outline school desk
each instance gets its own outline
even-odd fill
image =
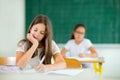
[[[95,76],[94,70],[92,69],[83,69],[83,71],[78,74],[74,76],[59,74],[51,74],[37,73],[39,72],[35,73],[4,73],[0,72],[0,79],[3,80],[94,80]],[[15,61],[16,58],[14,57],[0,57],[0,66],[14,66],[15,64],[16,59]],[[77,70],[81,70],[81,68],[77,68]]]
[[[103,69],[103,64],[105,61],[103,57],[93,58],[83,58],[73,57],[69,57],[65,59],[73,59],[77,60],[81,63],[93,63],[94,69],[96,73],[99,72],[102,77]]]
[[[48,73],[50,74],[38,73],[0,73],[0,79],[3,80],[94,80],[95,76],[94,71],[93,69],[84,69],[83,71],[78,74],[74,76],[60,74],[56,74]],[[76,70],[80,70],[82,69],[78,69]]]

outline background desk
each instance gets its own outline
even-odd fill
[[[93,58],[86,58],[72,57],[68,57],[68,59],[75,59],[79,61],[81,63],[93,63],[93,66],[96,73],[99,72],[102,77],[103,69],[103,63],[105,62],[103,57]]]
[[[85,58],[73,57],[67,57],[69,58],[76,59],[80,61],[82,63],[104,63],[105,62],[103,57],[93,58]]]

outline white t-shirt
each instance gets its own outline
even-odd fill
[[[90,52],[89,48],[92,46],[93,46],[93,45],[89,39],[83,39],[83,41],[79,44],[78,45],[76,44],[74,39],[70,40],[69,40],[65,46],[63,47],[67,49],[68,53],[65,55],[68,57],[79,57],[80,59],[79,54],[81,53],[85,54],[89,54]],[[82,64],[83,68],[92,68],[93,67],[92,64],[88,63],[84,63]]]
[[[36,57],[30,59],[30,60],[26,66],[26,69],[34,68],[36,66],[40,63],[39,55],[38,53],[38,56],[34,56]],[[52,55],[55,55],[56,53],[60,53],[60,51],[57,45],[53,40],[52,42]],[[25,52],[25,48],[24,48],[26,45],[26,43],[22,44],[24,45],[18,46],[17,45],[17,50],[15,51],[20,51]],[[38,52],[39,53],[42,51],[42,48],[37,48]]]
[[[69,55],[67,56],[72,57],[79,57],[77,56],[81,53],[90,53],[89,47],[90,48],[92,46],[93,46],[90,40],[88,39],[83,39],[83,40],[80,44],[76,44],[74,39],[70,40],[69,40],[65,46],[64,48],[66,48],[68,52]]]

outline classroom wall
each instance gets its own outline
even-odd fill
[[[24,17],[24,0],[0,0],[0,56],[15,56],[16,44],[17,46],[18,39],[19,41],[22,37],[23,39],[24,33],[24,20],[25,22]]]

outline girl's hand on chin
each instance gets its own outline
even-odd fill
[[[36,40],[31,33],[28,33],[27,36],[27,38],[31,43],[39,45],[38,44],[37,38]]]

